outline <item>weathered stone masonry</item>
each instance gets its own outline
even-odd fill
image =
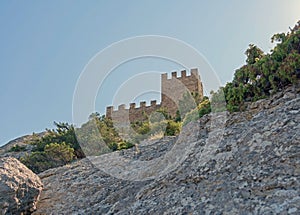
[[[178,103],[183,97],[184,93],[188,92],[194,94],[198,94],[202,99],[203,95],[203,88],[198,71],[197,69],[191,69],[191,74],[187,75],[185,70],[181,72],[181,76],[177,78],[177,72],[172,72],[172,76],[169,80],[166,73],[161,75],[161,103],[158,105],[156,100],[151,101],[150,106],[146,106],[146,101],[140,102],[140,107],[136,108],[136,104],[131,102],[129,109],[126,109],[125,104],[119,105],[118,110],[114,110],[113,106],[107,107],[106,112],[106,117],[112,119],[116,121],[128,121],[132,122],[137,121],[141,121],[145,120],[145,116],[149,115],[155,111],[161,108],[165,108],[171,116],[175,116],[176,112],[178,109]]]

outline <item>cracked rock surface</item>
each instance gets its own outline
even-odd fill
[[[0,214],[30,214],[34,211],[36,207],[36,203],[42,190],[43,185],[39,177],[30,170],[16,159],[11,157],[5,158],[0,158]]]
[[[212,114],[202,117],[199,121],[191,123],[184,127],[179,137],[168,137],[161,140],[144,141],[139,147],[141,153],[138,157],[134,152],[134,148],[127,150],[84,159],[66,166],[48,170],[39,175],[45,187],[42,193],[35,214],[300,214],[300,100],[299,89],[289,88],[283,92],[279,93],[268,99],[261,100],[249,105],[246,111],[232,114],[226,113]]]

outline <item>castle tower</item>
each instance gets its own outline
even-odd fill
[[[172,76],[169,80],[166,73],[161,75],[161,104],[157,104],[155,100],[151,102],[150,106],[146,106],[146,102],[140,102],[140,107],[136,107],[136,103],[131,103],[129,109],[125,109],[125,105],[120,105],[116,111],[112,106],[107,107],[105,116],[116,121],[121,121],[127,118],[130,122],[139,121],[143,121],[152,113],[160,108],[165,108],[170,116],[175,117],[176,113],[179,108],[179,101],[183,99],[183,95],[187,93],[194,95],[198,95],[199,99],[203,99],[203,89],[199,74],[197,69],[191,69],[191,75],[187,76],[186,71],[181,71],[181,76],[177,78],[177,72],[172,72]]]
[[[179,101],[184,97],[182,96],[186,93],[190,93],[192,95],[198,95],[199,99],[203,99],[203,88],[201,80],[197,69],[192,69],[191,71],[191,75],[189,76],[186,75],[186,71],[181,71],[181,77],[177,77],[177,72],[172,72],[172,76],[171,79],[167,79],[167,74],[162,74],[161,77],[161,106],[167,109],[168,113],[172,116],[174,117],[178,108]]]

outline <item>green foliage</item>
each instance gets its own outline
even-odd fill
[[[85,156],[78,142],[75,134],[75,130],[74,126],[67,123],[58,123],[54,122],[57,129],[47,130],[46,134],[40,137],[40,136],[33,134],[32,137],[27,143],[33,145],[34,147],[31,154],[24,156],[21,160],[25,165],[35,172],[38,173],[45,170],[66,164],[70,162],[75,159],[79,159],[85,157]]]
[[[158,109],[157,112],[162,114],[165,119],[171,119],[172,118],[169,114],[168,109],[164,107],[162,107]]]
[[[46,154],[50,159],[51,160],[58,164],[65,164],[73,160],[74,154],[74,148],[72,148],[64,142],[59,144],[57,143],[51,143],[45,146],[45,150],[44,151]]]
[[[211,111],[211,105],[208,97],[204,97],[203,101],[199,104],[197,108],[199,117],[200,118],[206,114],[210,113]]]
[[[165,108],[161,108],[155,113],[151,114],[151,116],[146,118],[150,120],[144,121],[139,121],[131,123],[131,126],[136,133],[132,134],[131,138],[134,143],[138,143],[142,140],[146,139],[150,137],[159,137],[162,135],[167,136],[171,136],[178,135],[181,129],[181,117],[178,110],[176,116],[173,120]]]
[[[63,143],[60,144],[56,143],[51,143],[46,145],[44,151],[37,151],[25,156],[25,157],[21,158],[21,162],[23,163],[35,173],[39,173],[48,169],[64,165],[72,161],[75,155],[74,154],[74,149],[72,148],[67,144],[63,142]]]
[[[26,150],[26,146],[15,145],[13,146],[9,149],[9,152],[18,152],[25,151]]]
[[[117,149],[119,150],[126,149],[130,148],[134,146],[135,145],[127,141],[122,141],[118,143],[118,148]]]
[[[188,124],[189,122],[196,121],[200,118],[206,114],[210,113],[211,111],[211,104],[208,97],[204,97],[202,101],[195,109],[191,111],[187,114],[186,115],[184,119],[183,124],[184,125]]]
[[[270,95],[282,90],[288,86],[299,83],[300,75],[300,21],[299,21],[291,31],[292,32],[275,34],[271,39],[271,41],[277,43],[276,45],[270,54],[265,54],[256,46],[251,43],[245,53],[247,57],[246,62],[247,64],[236,70],[232,82],[227,83],[225,87],[220,90],[224,92],[227,108],[230,112],[239,111],[243,111],[245,108],[245,102],[252,102],[270,96]],[[214,96],[218,96],[218,92],[213,94],[212,99],[213,100]]]
[[[122,141],[114,127],[112,120],[109,119],[96,113],[90,115],[88,123],[83,124],[80,128],[76,129],[76,134],[82,148],[86,155],[93,156],[99,155],[113,151],[117,150],[118,146],[118,142]]]
[[[199,94],[190,94],[186,93],[185,95],[184,93],[183,99],[179,101],[179,104],[180,112],[183,113],[183,125],[185,125],[192,121],[195,121],[202,117],[202,116],[211,112],[211,105],[208,97],[204,96],[201,101]],[[217,103],[220,103],[221,99],[220,98],[218,102],[217,96],[215,96],[215,102],[217,107]]]
[[[97,113],[92,113],[89,118],[89,121],[76,130],[76,133],[81,143],[84,152],[89,155],[99,155],[113,151],[125,149],[135,146],[130,142],[122,140],[118,133],[114,127],[112,120],[105,117],[106,116],[101,116]],[[134,129],[143,134],[147,133],[148,129],[148,124],[140,122],[136,122]]]
[[[31,154],[21,158],[20,161],[24,164],[35,173],[39,173],[48,169],[55,167],[55,166],[47,157],[45,152],[38,151],[31,153]]]
[[[50,144],[52,143],[56,143],[60,144],[65,143],[74,149],[74,153],[76,158],[81,158],[85,157],[84,153],[83,153],[79,144],[76,137],[75,130],[74,126],[67,123],[58,123],[54,122],[54,123],[57,128],[55,129],[50,130],[48,129],[46,133],[46,134],[41,137],[36,136],[30,140],[29,139],[28,144],[31,144],[35,146],[34,151],[38,151],[42,152],[45,150],[45,146]]]
[[[159,109],[160,116],[154,116],[152,120],[148,120],[149,116],[145,115],[145,121],[141,122],[136,122],[131,125],[136,133],[132,134],[130,142],[123,140],[115,129],[111,120],[96,113],[91,114],[87,123],[76,129],[73,126],[66,123],[55,123],[57,129],[47,130],[46,134],[41,137],[34,135],[28,143],[34,145],[34,152],[22,158],[21,161],[36,173],[40,172],[50,168],[65,164],[75,159],[81,158],[85,156],[83,151],[90,155],[98,155],[112,151],[125,149],[131,147],[136,143],[143,139],[159,133],[166,135],[176,135],[180,133],[181,126],[198,119],[208,113],[213,112],[225,111],[224,107],[231,112],[238,111],[243,111],[246,107],[245,103],[255,101],[269,96],[291,85],[295,85],[299,83],[300,75],[300,20],[290,32],[275,34],[270,40],[277,44],[270,53],[264,54],[262,50],[251,43],[245,53],[247,57],[246,64],[235,71],[233,80],[222,87],[216,92],[212,92],[210,100],[206,97],[201,100],[200,95],[185,93],[179,104],[179,108],[174,119],[168,114],[168,110],[164,108]],[[9,150],[14,151],[24,150],[24,148],[18,146],[14,146]],[[79,142],[76,137],[81,141],[79,146]],[[163,119],[159,118],[162,114]]]
[[[246,61],[249,65],[252,64],[253,64],[260,60],[264,55],[263,51],[259,48],[253,44],[250,44],[248,49],[247,49],[245,53],[247,57]]]
[[[147,138],[151,136],[156,136],[154,135],[162,133],[166,136],[171,136],[178,135],[181,129],[181,122],[177,122],[171,119],[166,119],[168,120],[164,120],[156,122],[151,122],[147,121],[143,122],[136,122],[132,124],[133,129],[138,133],[132,138],[137,142],[138,142],[143,139]]]
[[[167,124],[164,135],[167,136],[175,136],[179,134],[181,130],[181,123],[179,122],[175,122],[171,120],[169,120],[168,119]]]
[[[175,122],[181,122],[182,120],[182,116],[181,118],[180,112],[178,109],[176,112],[176,115],[174,119]]]
[[[134,123],[132,123],[131,127],[139,134],[144,135],[150,132],[150,123],[147,121],[144,122],[138,121]]]

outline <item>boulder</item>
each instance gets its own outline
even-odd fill
[[[0,158],[0,214],[30,214],[36,209],[36,204],[38,200],[43,187],[42,183],[39,177],[30,170],[24,165],[16,159],[11,157],[4,158]]]

